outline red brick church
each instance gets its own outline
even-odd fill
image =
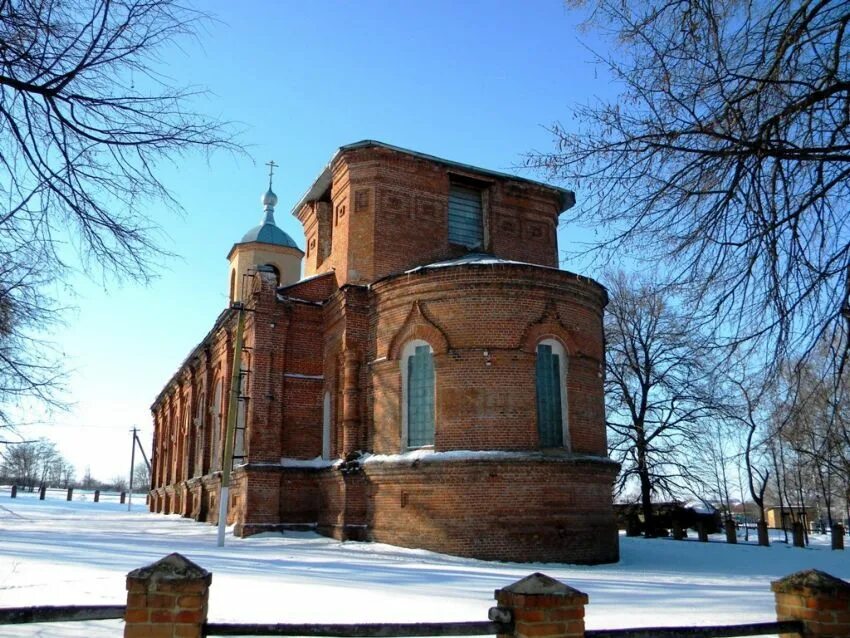
[[[341,147],[292,211],[304,227],[306,253],[274,223],[275,194],[269,190],[263,198],[264,220],[233,246],[228,255],[230,302],[155,400],[151,510],[216,522],[221,480],[222,455],[239,303],[246,311],[228,516],[238,536],[285,529],[312,529],[335,538],[371,540],[485,559],[595,563],[618,560],[618,541],[610,491],[618,466],[607,457],[603,396],[603,311],[607,298],[604,288],[590,279],[558,269],[558,216],[575,203],[571,191],[371,141]]]

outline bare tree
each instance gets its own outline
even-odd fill
[[[743,432],[743,442],[741,454],[746,469],[747,485],[750,497],[757,507],[759,517],[758,541],[760,545],[769,545],[765,504],[765,494],[769,485],[771,459],[764,441],[772,435],[770,428],[776,403],[765,380],[754,374],[743,365],[739,364],[728,369],[724,381],[724,391],[725,399],[720,406],[720,415]]]
[[[589,23],[610,35],[614,46],[610,55],[597,56],[621,90],[616,99],[594,101],[574,109],[574,124],[553,126],[557,151],[532,154],[527,161],[585,192],[573,220],[611,231],[600,250],[602,256],[627,252],[661,260],[671,281],[689,285],[691,306],[729,345],[766,347],[777,364],[788,353],[806,353],[826,334],[841,342],[839,368],[847,357],[850,283],[850,98],[850,4],[843,0],[716,0],[624,2],[617,0],[574,0],[573,4],[590,6]]]
[[[60,486],[62,479],[62,473],[68,465],[67,461],[61,456],[54,442],[48,439],[42,438],[35,441],[26,441],[19,443],[10,443],[0,448],[0,475],[31,490],[38,485],[49,486]]]
[[[163,54],[180,39],[192,36],[203,15],[174,0],[0,0],[0,317],[0,403],[6,404],[28,396],[50,400],[57,380],[54,363],[30,347],[36,328],[55,316],[58,307],[45,284],[65,275],[71,244],[87,271],[146,281],[157,258],[163,254],[156,242],[156,227],[144,210],[154,200],[180,208],[156,173],[160,163],[192,151],[234,147],[226,125],[193,112],[190,106],[198,91],[187,88],[159,73]]]
[[[696,432],[712,403],[710,396],[713,371],[710,345],[692,327],[684,314],[676,309],[672,295],[651,283],[619,273],[605,280],[611,294],[605,321],[607,351],[606,358],[606,394],[611,455],[623,465],[616,486],[621,491],[634,480],[639,485],[646,535],[653,535],[652,508],[653,495],[682,493],[694,478],[684,448],[696,439]]]
[[[151,474],[148,466],[144,461],[136,464],[134,471],[134,482],[133,480],[134,491],[149,491],[151,484]]]
[[[850,410],[847,399],[850,382],[846,377],[837,383],[827,373],[832,356],[826,344],[820,344],[809,360],[786,366],[783,372],[787,398],[779,408],[776,420],[780,423],[779,435],[798,462],[797,481],[804,492],[823,506],[821,512],[825,517],[827,525],[831,526],[840,510],[847,510],[838,504],[846,500],[845,487],[850,481]]]

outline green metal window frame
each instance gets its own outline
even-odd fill
[[[453,183],[450,185],[448,213],[449,239],[450,243],[464,246],[470,249],[482,248],[484,244],[482,190],[469,186]]]
[[[432,351],[430,345],[415,345],[413,353],[407,356],[405,364],[407,369],[405,405],[407,430],[407,447],[413,448],[430,446],[434,444],[435,429],[434,424],[435,375]]]
[[[552,343],[540,342],[537,347],[536,355],[536,376],[537,422],[540,446],[544,448],[559,447],[565,447],[564,434],[564,413],[565,387],[562,387],[563,371],[561,367],[566,364],[564,353],[558,348],[554,348]]]

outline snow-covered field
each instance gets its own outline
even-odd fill
[[[54,497],[38,502],[36,495],[22,494],[12,501],[7,490],[0,492],[0,607],[55,604],[124,604],[126,573],[176,550],[213,573],[209,620],[221,622],[395,622],[485,620],[496,588],[506,586],[532,572],[541,571],[589,594],[587,628],[735,623],[775,620],[769,581],[801,569],[817,568],[850,580],[850,552],[830,552],[827,537],[813,537],[810,548],[800,549],[776,543],[771,548],[661,539],[648,540],[620,537],[622,560],[617,565],[587,566],[485,562],[377,544],[334,541],[309,533],[265,534],[242,540],[228,535],[225,549],[216,548],[216,528],[177,517],[147,514],[143,503],[134,504],[132,513],[115,501],[96,503],[80,493],[72,503]],[[120,620],[85,623],[0,626],[0,636],[121,636]]]

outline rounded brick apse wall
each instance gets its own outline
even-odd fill
[[[619,558],[618,537],[611,502],[611,486],[619,467],[611,461],[553,456],[477,459],[447,459],[436,453],[433,458],[414,463],[366,463],[364,467],[370,504],[368,535],[371,540],[490,560],[586,563],[616,562]]]
[[[548,337],[560,341],[567,354],[566,393],[569,452],[607,457],[604,415],[602,310],[607,300],[605,290],[593,281],[563,271],[527,265],[501,263],[492,265],[468,265],[429,269],[390,278],[374,285],[370,376],[370,430],[367,450],[379,454],[393,454],[405,451],[401,437],[401,352],[404,344],[416,338],[428,342],[434,351],[436,429],[435,450],[538,450],[539,442],[537,427],[535,373],[537,343]]]
[[[401,354],[404,344],[416,338],[430,343],[434,353],[435,383],[435,453],[416,462],[373,459],[364,463],[368,537],[378,541],[485,559],[595,563],[618,561],[617,531],[612,508],[612,485],[619,466],[608,459],[604,418],[602,311],[607,300],[606,290],[591,280],[556,269],[504,262],[420,269],[373,284],[370,435],[368,449],[379,456],[406,452],[400,428]],[[563,448],[541,450],[537,428],[535,370],[537,344],[544,339],[558,339],[567,353],[566,396],[569,443]]]

